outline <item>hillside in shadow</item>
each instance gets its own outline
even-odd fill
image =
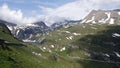
[[[89,68],[93,67],[91,68],[96,68],[96,67],[90,65],[94,65],[95,63],[99,65],[98,66],[97,68],[101,68],[101,67],[103,68],[107,68],[105,67],[104,66],[105,65],[109,65],[113,64],[113,67],[110,68],[120,68],[120,62],[119,64],[120,60],[120,26],[114,26],[116,25],[110,26],[111,25],[107,26],[105,30],[97,32],[96,34],[92,35],[87,35],[79,39],[75,42],[74,41],[74,45],[79,45],[79,48],[84,50],[88,53],[90,54],[91,58],[91,59],[99,61],[106,61],[104,62],[98,62],[92,63],[95,61],[90,61],[86,63],[83,63],[84,68]],[[79,62],[80,64],[82,63],[79,59],[79,61],[76,62]],[[103,67],[101,65],[99,64],[103,64]],[[92,67],[89,67],[87,66],[91,66]]]

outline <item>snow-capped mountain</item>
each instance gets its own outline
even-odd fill
[[[26,42],[27,41],[32,41],[30,40],[36,41],[36,38],[41,36],[47,33],[52,30],[53,30],[62,26],[64,27],[70,25],[82,23],[86,23],[99,24],[120,24],[119,22],[120,20],[120,10],[118,9],[114,9],[116,10],[94,10],[89,13],[82,21],[80,20],[75,21],[73,20],[64,20],[57,22],[54,23],[49,27],[42,21],[37,22],[30,24],[18,26],[15,24],[14,24],[1,20],[0,21],[5,23],[10,30],[13,35],[20,40],[22,40]]]
[[[17,24],[12,23],[2,20],[0,20],[0,23],[4,23],[8,28],[11,32],[11,34],[14,34],[12,32],[15,32],[11,30],[15,30],[17,26]]]
[[[24,41],[25,42],[30,42],[37,41],[32,39],[36,39],[34,38],[39,37],[44,34],[50,31],[50,28],[43,22],[42,21],[33,23],[31,24],[23,25],[19,26],[16,24],[11,23],[3,20],[0,20],[0,23],[4,23],[8,28],[11,32],[13,36],[20,40]]]
[[[114,9],[116,10],[94,10],[89,13],[82,21],[81,23],[90,23],[97,24],[95,23],[104,24],[120,24],[120,23],[118,23],[120,20],[120,10],[118,9]]]
[[[13,35],[17,38],[26,42],[31,40],[32,39],[36,37],[44,34],[48,32],[49,31],[50,31],[49,27],[43,22],[41,21],[39,22],[38,22],[30,24],[20,26],[16,26],[18,27],[14,30],[12,30]]]
[[[16,26],[18,24],[11,23],[0,19],[0,22],[5,24],[9,26]]]
[[[57,22],[51,25],[51,28],[54,29],[58,28],[62,26],[70,25],[77,24],[82,21],[80,20],[75,20],[77,21],[73,20],[65,20],[63,21]]]
[[[79,23],[81,20],[76,21],[70,20],[66,20],[58,22],[57,22],[53,24],[49,27],[42,21],[37,22],[29,24],[23,25],[18,26],[17,24],[10,23],[3,20],[0,20],[0,22],[5,23],[13,35],[14,37],[18,38],[18,39],[23,41],[26,42],[35,42],[36,40],[39,41],[35,38],[40,37],[49,32],[53,30],[62,26],[71,25]]]
[[[13,23],[12,23],[2,20],[0,20],[0,22],[5,24],[5,26],[6,24],[10,31],[11,30],[16,29],[14,28],[18,25]]]
[[[26,26],[16,26],[18,27],[14,30],[12,30],[12,32],[16,38],[17,38],[24,41],[25,42],[33,42],[34,41],[35,43],[36,40],[39,41],[35,38],[42,36],[47,33],[61,26],[72,24],[75,24],[80,22],[80,20],[78,21],[70,21],[66,20],[64,21],[55,23],[49,27],[42,21],[30,24],[24,25]]]

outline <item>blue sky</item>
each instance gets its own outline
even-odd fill
[[[21,9],[23,13],[25,16],[30,16],[35,14],[31,14],[30,10],[31,11],[33,11],[40,14],[43,14],[45,12],[42,12],[40,8],[37,6],[42,6],[52,8],[56,8],[67,3],[75,1],[76,0],[0,0],[0,6],[4,5],[2,4],[7,4],[11,9],[16,10]]]
[[[84,18],[90,11],[95,10],[102,9],[106,10],[110,9],[111,10],[116,9],[120,9],[120,0],[108,0],[110,1],[106,0],[0,0],[0,19],[1,19],[18,24],[23,24],[32,23],[38,21],[43,21],[48,25],[50,25],[55,22],[64,20],[65,19],[79,20]]]

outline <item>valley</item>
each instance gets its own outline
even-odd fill
[[[120,20],[120,15],[118,15],[119,10],[106,10],[108,11],[102,10],[92,10],[91,13],[86,16],[83,20],[73,21],[65,21],[59,24],[55,23],[51,27],[46,25],[44,22],[37,22],[24,26],[10,25],[10,23],[5,21],[0,20],[0,68],[50,68],[120,68],[120,24],[119,26]]]

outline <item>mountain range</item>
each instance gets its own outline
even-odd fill
[[[29,24],[23,25],[18,26],[17,24],[10,23],[6,21],[2,20],[0,20],[1,22],[6,24],[9,29],[14,36],[14,37],[18,38],[18,39],[23,41],[26,42],[33,42],[40,41],[35,38],[42,36],[44,36],[42,35],[49,33],[47,32],[53,31],[53,30],[58,28],[62,26],[73,24],[76,24],[80,22],[79,20],[77,21],[72,21],[74,20],[69,21],[67,20],[60,22],[55,23],[50,26],[48,26],[42,21],[37,22]]]
[[[120,66],[120,24],[120,12],[119,8],[114,10],[94,10],[89,13],[84,19],[76,21],[70,20],[66,20],[61,22],[57,22],[50,26],[48,26],[42,21],[29,24],[23,26],[19,26],[2,20],[0,22],[0,55],[0,64],[1,62],[0,67],[9,68],[17,68],[15,67],[22,68],[119,68]],[[24,42],[39,42],[36,46],[33,46],[33,44],[27,43]],[[22,42],[18,40],[22,40],[23,42]]]

